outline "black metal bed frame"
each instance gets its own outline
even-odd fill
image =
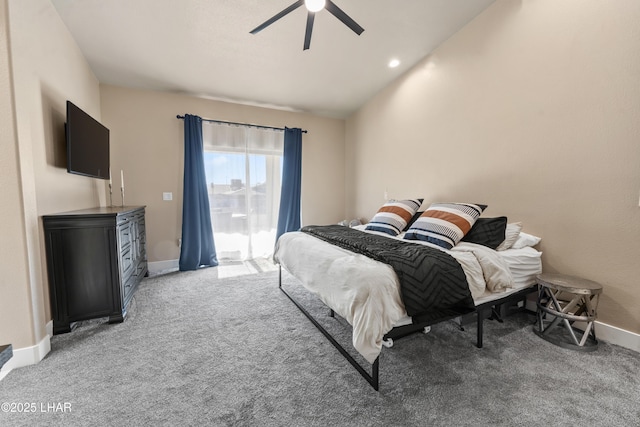
[[[282,266],[279,264],[279,288],[329,341],[377,392],[379,389],[379,355],[371,366],[371,374],[350,354],[345,349],[295,298],[282,287]],[[501,298],[477,305],[472,313],[477,313],[477,340],[476,345],[479,349],[483,347],[483,323],[488,310],[492,313],[488,318],[502,322],[502,315],[497,308],[503,304],[515,301],[519,301],[537,290],[537,285],[533,285],[525,288]],[[431,325],[460,316],[456,315],[451,317],[442,318],[435,322],[423,322],[395,327],[383,337],[383,341],[391,339],[392,340],[401,338],[425,329]],[[330,311],[330,317],[334,317],[334,310],[329,307]]]

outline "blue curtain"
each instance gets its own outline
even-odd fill
[[[301,226],[301,212],[300,208],[301,188],[302,130],[298,128],[285,128],[284,139],[282,188],[276,237],[276,241],[284,232],[300,230]]]
[[[179,267],[179,271],[194,270],[202,266],[217,266],[218,262],[215,247],[211,222],[210,211],[205,174],[203,154],[202,119],[197,116],[185,114],[184,123],[184,169],[183,192],[182,239]]]

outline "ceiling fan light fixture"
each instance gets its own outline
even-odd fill
[[[324,0],[305,0],[305,6],[308,10],[310,12],[317,12],[321,10],[325,7],[326,1]]]

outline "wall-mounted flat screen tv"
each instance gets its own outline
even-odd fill
[[[102,179],[110,179],[110,171],[109,130],[85,112],[71,102],[67,101],[66,143],[67,149],[67,172]]]

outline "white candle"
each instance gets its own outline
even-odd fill
[[[124,183],[123,170],[121,170],[121,188],[124,188]]]
[[[113,185],[112,184],[112,182],[111,171],[109,167],[109,186]]]

